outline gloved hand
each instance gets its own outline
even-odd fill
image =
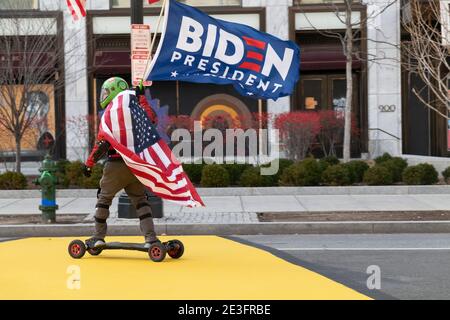
[[[83,171],[84,176],[89,177],[91,176],[92,172],[92,168],[85,165],[84,164]]]
[[[139,85],[135,87],[135,92],[137,97],[138,96],[145,95],[145,88],[143,84],[143,81],[141,80]]]

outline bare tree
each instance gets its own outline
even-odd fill
[[[412,91],[425,106],[433,110],[443,117],[449,119],[450,103],[450,95],[449,91],[450,79],[450,30],[449,26],[450,22],[449,2],[434,0],[425,1],[415,0],[409,0],[405,8],[405,16],[402,22],[403,27],[409,33],[409,40],[404,43],[403,48],[403,66],[409,72],[418,76],[422,83],[419,87],[413,87]]]
[[[0,127],[9,133],[14,140],[15,166],[16,171],[21,172],[22,139],[31,131],[36,129],[36,124],[44,111],[45,104],[40,100],[43,96],[35,93],[40,91],[43,85],[50,86],[56,92],[67,84],[68,79],[75,81],[80,78],[83,70],[78,70],[69,75],[62,76],[61,72],[68,69],[69,65],[76,63],[76,57],[69,59],[70,55],[67,48],[77,49],[76,41],[79,41],[75,33],[69,37],[62,38],[63,26],[57,23],[56,17],[38,17],[28,11],[21,11],[20,17],[9,16],[0,18]],[[20,5],[21,1],[3,0],[2,4],[7,4],[6,8],[14,8]],[[70,46],[65,45],[68,41],[72,41]]]
[[[341,43],[346,63],[346,92],[345,115],[343,149],[343,161],[346,162],[350,161],[351,152],[352,116],[353,92],[354,88],[353,84],[352,69],[354,60],[376,61],[381,58],[359,51],[354,44],[364,41],[377,41],[361,37],[361,26],[367,25],[367,23],[386,11],[390,7],[399,0],[388,0],[374,12],[364,18],[360,16],[357,20],[353,11],[354,5],[362,2],[357,0],[343,0],[342,4],[336,5],[334,1],[330,1],[330,5],[333,9],[335,15],[344,27],[345,31],[339,30],[325,30],[315,28],[313,23],[305,16],[312,28],[320,34],[327,37],[338,39]]]

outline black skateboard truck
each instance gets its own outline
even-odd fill
[[[90,255],[97,256],[104,250],[130,250],[146,252],[148,253],[150,259],[155,262],[159,262],[163,261],[167,253],[173,259],[179,259],[184,254],[184,247],[182,242],[178,240],[172,240],[165,242],[154,242],[149,246],[144,244],[115,242],[108,242],[102,245],[91,248],[87,246],[85,242],[77,239],[71,242],[68,247],[68,251],[70,256],[75,259],[79,259],[83,257],[87,251]]]

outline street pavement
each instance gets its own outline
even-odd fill
[[[0,275],[0,299],[119,299],[202,300],[230,299],[237,300],[291,300],[314,299],[369,299],[371,298],[351,288],[315,272],[277,257],[263,250],[221,237],[213,236],[179,236],[185,247],[185,254],[179,259],[167,258],[163,261],[158,263],[150,261],[147,253],[135,251],[113,250],[104,250],[98,257],[87,254],[80,259],[72,259],[68,253],[68,245],[73,238],[30,238],[0,242],[0,260],[2,264]],[[142,241],[142,237],[108,237],[106,241],[116,241],[138,243]],[[161,237],[161,241],[168,241],[169,237]]]
[[[279,256],[328,277],[375,299],[442,299],[446,300],[450,299],[450,234],[364,234],[362,235],[272,235],[264,236],[255,235],[235,237],[235,240],[247,242],[270,251]],[[374,281],[373,275],[379,275],[379,290]]]
[[[67,245],[74,238],[37,238],[15,239],[0,238],[0,259],[3,271],[0,275],[0,299],[215,299],[389,299],[411,299],[450,300],[450,279],[448,275],[450,262],[450,234],[400,234],[348,235],[257,235],[218,237],[214,236],[176,236],[185,244],[185,254],[178,261],[167,257],[162,263],[151,262],[145,253],[130,251],[103,251],[100,256],[86,255],[80,260],[71,259],[67,252]],[[107,237],[108,241],[140,242],[142,237]],[[173,239],[164,235],[161,240]],[[153,279],[165,279],[162,283]]]

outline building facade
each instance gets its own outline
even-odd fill
[[[413,135],[418,130],[432,131],[442,130],[440,144],[447,145],[447,129],[446,120],[442,120],[444,125],[432,127],[420,122],[424,114],[409,108],[407,84],[402,73],[400,48],[402,40],[402,1],[387,5],[392,1],[382,0],[355,0],[352,9],[353,28],[358,36],[354,44],[358,53],[352,65],[354,85],[353,109],[360,135],[352,141],[352,155],[356,157],[373,158],[385,152],[395,155],[412,154],[447,157],[448,152],[437,152],[439,148],[415,149],[414,145],[420,144],[424,136]],[[64,90],[51,94],[53,116],[57,155],[70,160],[85,159],[95,131],[94,126],[98,109],[99,88],[104,80],[113,75],[119,75],[130,81],[130,17],[129,0],[103,0],[87,1],[87,18],[74,23],[65,1],[43,0],[29,0],[30,6],[22,10],[35,12],[36,17],[59,19],[60,32],[56,35],[62,38],[65,54],[64,70],[59,73],[67,79]],[[345,58],[340,40],[328,35],[327,30],[344,33],[345,26],[335,12],[342,9],[342,1],[314,0],[185,0],[188,4],[200,7],[210,15],[229,21],[243,23],[281,38],[295,41],[301,47],[301,65],[300,78],[293,96],[266,101],[262,109],[272,114],[298,110],[339,110],[345,103]],[[257,101],[240,96],[231,86],[221,86],[175,82],[157,82],[151,88],[152,96],[159,99],[162,105],[168,105],[170,115],[189,115],[199,120],[206,115],[221,113],[244,115],[259,111]],[[144,22],[154,26],[159,14],[159,7],[146,5],[144,12]],[[21,14],[17,11],[7,13],[12,16]],[[0,18],[7,18],[4,13]]]

